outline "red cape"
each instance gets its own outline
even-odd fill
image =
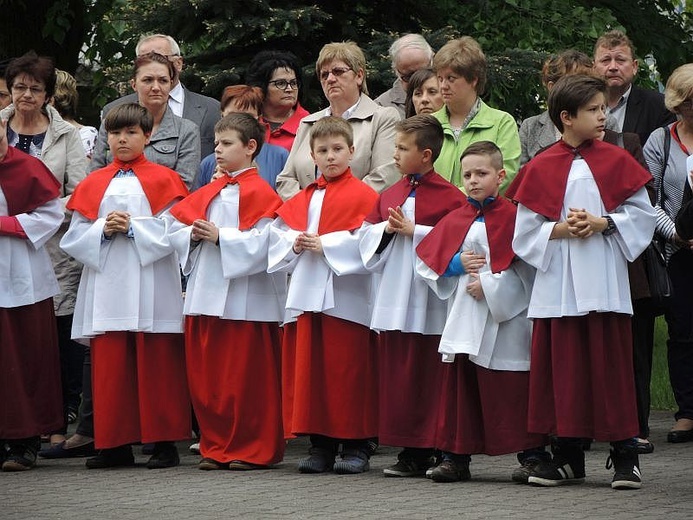
[[[156,215],[168,205],[177,199],[181,199],[187,196],[188,192],[179,175],[175,171],[147,160],[143,154],[131,162],[124,162],[117,159],[105,167],[93,172],[77,185],[68,203],[67,208],[78,212],[91,220],[97,220],[100,205],[109,184],[119,169],[125,170],[132,169],[141,185],[151,207],[152,215]]]
[[[182,223],[190,225],[196,220],[201,219],[206,220],[209,204],[227,184],[239,184],[239,230],[249,230],[261,219],[267,217],[273,217],[275,211],[281,204],[281,199],[259,175],[256,168],[250,168],[234,177],[226,175],[217,179],[197,190],[176,205],[171,210],[171,214]]]
[[[460,189],[448,182],[432,169],[416,181],[410,181],[410,176],[406,176],[381,194],[377,204],[366,218],[366,221],[374,224],[387,220],[389,216],[388,208],[395,208],[404,204],[411,191],[415,188],[415,223],[432,226],[436,224],[441,218],[453,210],[460,207],[465,201],[465,196]]]
[[[461,207],[446,215],[420,243],[417,247],[417,255],[432,269],[440,276],[447,268],[451,260],[461,247],[472,224],[479,215],[483,213],[489,245],[492,272],[497,273],[507,269],[510,265],[515,255],[512,249],[512,245],[517,207],[507,199],[500,197],[487,204],[481,209],[468,201]]]
[[[651,180],[651,174],[638,163],[629,153],[617,146],[597,140],[587,141],[575,150],[562,140],[554,144],[538,155],[523,167],[506,191],[506,197],[513,199],[536,213],[554,221],[559,221],[564,199],[568,176],[573,161],[578,154],[583,157],[591,171],[600,192],[601,197],[607,212],[611,212]]]
[[[9,216],[17,215],[30,212],[43,204],[60,196],[60,183],[42,161],[8,145],[7,153],[0,163],[0,186],[7,202]]]
[[[346,230],[350,231],[359,228],[378,198],[378,194],[370,187],[352,175],[351,170],[347,169],[344,173],[334,179],[328,180],[321,176],[316,182],[312,183],[283,204],[277,213],[289,227],[295,230],[303,231],[307,229],[309,203],[315,190],[322,189],[326,190],[321,212],[318,233],[320,235],[336,231]]]

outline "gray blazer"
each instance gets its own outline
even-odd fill
[[[551,120],[547,111],[538,115],[529,117],[522,122],[520,126],[519,133],[521,145],[520,167],[525,164],[540,150],[556,142],[557,140],[557,129]]]
[[[214,126],[221,116],[220,104],[219,101],[210,97],[195,93],[187,89],[183,86],[184,93],[183,118],[192,121],[198,126],[200,135],[200,157],[205,157],[214,152]],[[105,105],[102,111],[102,118],[110,110],[117,105],[128,102],[133,103],[138,103],[136,94],[132,93],[117,99]]]
[[[177,172],[189,189],[201,163],[199,134],[198,127],[191,121],[175,116],[169,106],[156,132],[151,136],[149,144],[145,147],[144,154],[149,161],[165,166]],[[102,121],[97,139],[90,167],[91,171],[101,168],[114,161],[107,142],[107,133]]]

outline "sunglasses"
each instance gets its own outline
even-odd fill
[[[335,67],[329,70],[321,70],[319,76],[322,81],[326,81],[331,73],[336,78],[340,77],[352,69],[348,67]]]

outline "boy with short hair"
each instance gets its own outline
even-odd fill
[[[88,469],[134,465],[131,443],[155,443],[154,452],[146,466],[151,469],[171,467],[180,463],[174,441],[189,438],[191,429],[189,396],[185,379],[185,362],[181,319],[183,304],[177,258],[167,236],[167,226],[161,214],[174,203],[187,195],[187,190],[175,171],[148,161],[142,154],[152,132],[153,118],[145,108],[135,104],[123,104],[109,112],[104,121],[109,147],[115,159],[111,164],[92,173],[77,186],[67,206],[73,213],[69,229],[61,241],[61,248],[84,265],[76,302],[72,331],[72,339],[90,339],[91,346],[95,445],[102,451],[85,462]]]
[[[499,196],[499,189],[505,177],[501,150],[491,141],[479,141],[470,145],[462,154],[461,163],[462,178],[468,197],[463,206],[445,216],[419,244],[417,270],[441,299],[448,300],[448,314],[438,350],[443,356],[441,400],[437,426],[436,447],[443,451],[441,463],[430,474],[435,482],[451,482],[470,479],[471,454],[498,455],[526,450],[518,456],[523,461],[529,457],[549,459],[543,448],[547,441],[545,436],[527,433],[527,410],[529,383],[529,355],[531,324],[526,315],[534,269],[515,257],[511,247],[516,208],[510,201]]]
[[[369,470],[370,443],[377,435],[377,355],[374,332],[369,329],[371,277],[363,267],[358,250],[358,229],[378,197],[374,190],[352,175],[349,164],[353,154],[353,133],[349,123],[339,117],[326,117],[314,123],[310,137],[311,155],[322,176],[290,199],[277,211],[278,217],[273,224],[269,257],[269,271],[292,272],[286,306],[291,318],[297,318],[295,340],[283,354],[294,357],[284,367],[293,367],[293,371],[284,374],[285,387],[293,388],[293,407],[290,420],[291,434],[311,436],[310,456],[299,461],[298,470],[303,473],[320,473],[332,470],[339,474],[356,474]],[[340,460],[334,460],[341,446]]]
[[[422,279],[415,277],[415,246],[442,217],[463,204],[464,196],[459,189],[441,177],[432,167],[443,145],[443,128],[432,115],[418,115],[397,123],[394,160],[403,178],[380,195],[378,202],[364,224],[360,246],[362,260],[368,269],[379,274],[379,281],[376,288],[370,327],[379,332],[380,407],[379,441],[384,444],[404,447],[394,465],[384,469],[384,475],[394,477],[410,477],[423,476],[432,464],[435,444],[436,419],[439,405],[442,368],[437,351],[446,316],[446,303],[437,298]]]
[[[281,417],[279,365],[279,324],[282,319],[286,280],[284,275],[270,275],[266,272],[269,228],[274,212],[281,204],[281,200],[251,164],[263,144],[264,130],[249,113],[232,113],[222,118],[215,126],[215,152],[218,168],[225,174],[199,189],[171,209],[170,240],[178,252],[183,273],[189,276],[184,307],[188,377],[193,405],[200,427],[200,470],[248,470],[266,468],[281,461],[284,453]]]
[[[655,214],[644,186],[652,177],[629,153],[618,147],[599,140],[605,124],[605,82],[585,74],[562,77],[552,89],[548,101],[550,118],[562,134],[562,139],[529,162],[507,192],[519,203],[513,242],[515,253],[537,270],[527,316],[533,319],[528,426],[530,431],[554,435],[552,446],[554,461],[540,464],[528,478],[530,484],[548,486],[583,481],[586,474],[581,437],[611,442],[612,450],[606,466],[613,464],[615,471],[611,486],[615,489],[640,488],[641,482],[637,449],[633,439],[638,432],[633,372],[630,316],[632,309],[626,263],[632,261],[647,247],[654,231]]]

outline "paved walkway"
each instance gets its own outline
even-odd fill
[[[670,413],[654,412],[652,418],[654,453],[640,458],[644,484],[640,491],[613,491],[610,487],[611,473],[604,468],[609,445],[596,443],[587,455],[587,481],[582,485],[553,488],[539,488],[514,484],[509,477],[516,464],[514,456],[494,457],[476,456],[471,463],[472,481],[463,483],[438,484],[426,479],[383,478],[382,469],[396,460],[397,449],[384,447],[373,457],[371,471],[359,476],[319,475],[300,475],[295,468],[297,460],[305,455],[307,445],[304,439],[290,441],[284,461],[273,470],[248,472],[200,471],[196,467],[199,457],[187,453],[187,443],[181,443],[182,465],[176,468],[156,471],[148,470],[143,465],[147,457],[138,454],[136,468],[104,470],[85,470],[84,459],[42,460],[34,470],[22,473],[0,473],[0,520],[114,519],[119,520],[139,519],[158,520],[235,518],[254,519],[367,519],[437,519],[458,518],[481,519],[602,519],[618,520],[691,518],[693,508],[693,444],[674,445],[665,443],[666,434],[673,421]]]

